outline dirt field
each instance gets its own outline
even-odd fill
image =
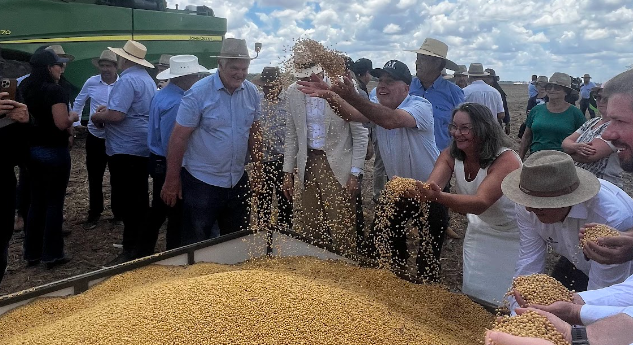
[[[97,228],[86,232],[81,226],[87,216],[88,208],[88,186],[85,165],[85,135],[80,134],[72,152],[72,170],[66,198],[65,217],[66,221],[64,227],[70,233],[65,239],[66,253],[73,258],[71,262],[49,271],[42,266],[27,267],[26,262],[21,259],[23,238],[23,232],[14,233],[9,254],[9,268],[0,287],[0,295],[18,291],[98,269],[118,255],[120,250],[113,245],[121,243],[123,227],[109,222],[112,216],[109,206],[109,181],[107,175],[104,184],[106,210]],[[445,284],[455,291],[460,291],[462,276],[462,245],[461,240],[448,239],[445,243],[442,256],[443,280]],[[519,143],[516,133],[525,116],[524,114],[527,101],[527,85],[502,85],[508,96],[509,109],[512,116],[511,137],[515,140],[516,150]],[[371,202],[371,194],[372,178],[371,169],[373,161],[368,161],[365,178],[363,182],[363,192],[366,223],[370,223],[373,216],[373,206]],[[465,228],[465,217],[455,214],[451,214],[451,226],[459,234],[463,236]],[[631,186],[630,175],[626,175],[626,190],[631,195]],[[164,248],[164,232],[159,239],[159,248]]]

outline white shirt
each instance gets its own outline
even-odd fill
[[[109,85],[103,81],[100,74],[90,77],[84,84],[80,92],[75,99],[75,100],[71,110],[79,114],[80,118],[86,103],[90,98],[90,117],[94,114],[100,105],[105,105],[107,106],[110,93],[116,82]],[[91,134],[101,139],[105,139],[105,129],[96,127],[89,118],[88,125],[88,129]],[[118,74],[116,80],[119,80]]]
[[[587,291],[578,293],[583,300],[588,305],[611,306],[627,307],[633,305],[633,275],[624,281],[624,282],[600,289]]]
[[[320,150],[324,150],[325,148],[326,131],[325,124],[325,110],[326,102],[324,99],[316,97],[310,97],[309,95],[305,95],[306,101],[306,114],[307,136],[308,149]]]
[[[583,305],[581,309],[580,315],[581,321],[583,325],[588,325],[597,321],[601,319],[623,313],[633,317],[633,306],[625,307],[601,306]]]
[[[615,265],[603,265],[596,262],[585,260],[583,253],[579,246],[579,229],[588,223],[606,224],[620,231],[625,231],[633,227],[633,199],[620,189],[609,182],[600,179],[601,188],[598,194],[587,201],[571,207],[569,214],[563,221],[552,224],[545,224],[540,222],[535,214],[527,211],[524,206],[516,205],[517,221],[520,232],[520,250],[519,259],[516,264],[515,276],[544,273],[546,256],[549,247],[555,252],[565,257],[589,277],[588,290],[595,290],[623,282],[633,273],[631,262]]]
[[[503,102],[500,93],[494,88],[486,83],[482,80],[476,80],[464,89],[465,102],[471,102],[484,105],[490,109],[495,119],[497,119],[497,114],[504,112]]]

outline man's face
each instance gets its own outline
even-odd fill
[[[633,96],[625,94],[616,94],[609,97],[607,103],[608,114],[611,119],[610,124],[602,135],[605,140],[610,140],[615,147],[619,149],[618,154],[621,166],[626,171],[633,172],[633,153],[632,149],[633,145]]]
[[[441,66],[442,59],[425,55],[419,54],[418,53],[416,61],[416,76],[420,79],[431,76],[441,73],[440,64]]]
[[[376,88],[376,96],[380,103],[380,104],[392,109],[396,109],[408,95],[409,87],[405,82],[395,79],[387,73],[383,72],[379,79],[379,82]]]
[[[583,78],[583,80],[585,85],[589,83],[590,82],[590,78],[585,78],[587,77]]]
[[[369,71],[367,71],[362,75],[357,78],[362,81],[364,84],[368,84],[371,81],[372,77]]]
[[[561,222],[565,219],[571,208],[572,207],[554,208],[536,208],[526,207],[527,211],[535,214],[541,223],[547,224],[551,224]]]
[[[116,74],[117,68],[114,62],[112,62],[103,60],[99,62],[99,70],[101,75],[103,79],[109,79],[114,78]]]
[[[218,72],[221,79],[223,83],[226,88],[235,90],[235,89],[239,88],[246,79],[248,73],[248,69],[250,64],[250,60],[242,59],[226,59],[219,67]]]

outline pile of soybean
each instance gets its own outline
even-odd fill
[[[464,296],[452,293],[438,285],[416,285],[399,279],[387,271],[357,267],[346,263],[303,257],[256,260],[237,265],[198,264],[187,267],[151,266],[113,277],[80,295],[66,298],[40,299],[0,317],[0,344],[274,344],[481,344],[486,329],[495,317]]]

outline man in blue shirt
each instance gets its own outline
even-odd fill
[[[159,230],[166,219],[169,219],[166,234],[166,249],[170,250],[179,247],[180,241],[180,230],[182,226],[182,206],[179,200],[174,207],[167,206],[159,196],[165,180],[166,168],[166,159],[170,135],[176,122],[176,118],[180,104],[185,92],[191,88],[193,84],[199,80],[199,73],[209,72],[203,66],[199,65],[197,57],[192,55],[179,55],[170,57],[168,68],[157,75],[158,80],[168,81],[152,100],[150,107],[148,135],[148,144],[150,152],[149,161],[149,173],[153,180],[153,188],[152,205],[148,217],[147,225],[139,244],[139,256],[153,255],[158,236]]]
[[[580,88],[580,109],[584,116],[588,109],[591,119],[595,117],[595,111],[590,107],[591,97],[591,90],[596,87],[596,84],[590,81],[591,79],[590,74],[584,74],[583,79],[583,83]]]
[[[147,133],[150,103],[156,91],[156,85],[144,67],[154,67],[145,58],[147,51],[145,46],[135,41],[128,41],[123,48],[107,48],[118,55],[118,68],[122,71],[119,79],[110,93],[107,106],[100,106],[90,119],[99,127],[105,127],[106,147],[110,172],[113,203],[120,206],[124,225],[123,242],[123,253],[110,263],[115,264],[136,258],[139,232],[144,228],[149,204],[147,167],[148,163],[149,149],[147,143]]]
[[[246,157],[249,152],[253,164],[252,185],[259,188],[262,166],[261,131],[259,121],[261,111],[260,96],[256,86],[246,80],[250,59],[245,40],[225,38],[218,61],[218,72],[197,82],[184,94],[168,146],[166,179],[161,192],[162,199],[168,206],[174,206],[180,197],[183,201],[183,226],[181,236],[183,246],[248,228],[250,216],[248,176],[245,172]],[[212,228],[217,219],[220,233]]]
[[[442,42],[431,38],[426,38],[420,49],[412,51],[417,53],[416,66],[416,77],[412,79],[409,94],[423,97],[429,101],[433,105],[434,129],[435,139],[437,148],[441,151],[450,145],[451,138],[448,132],[448,126],[451,120],[452,110],[459,104],[464,103],[464,93],[460,87],[450,82],[442,77],[441,73],[444,68],[455,70],[458,69],[457,65],[446,58],[448,46]]]
[[[538,93],[537,86],[537,82],[538,76],[536,75],[532,75],[531,80],[531,81],[528,85],[528,98],[531,98],[537,95]]]

